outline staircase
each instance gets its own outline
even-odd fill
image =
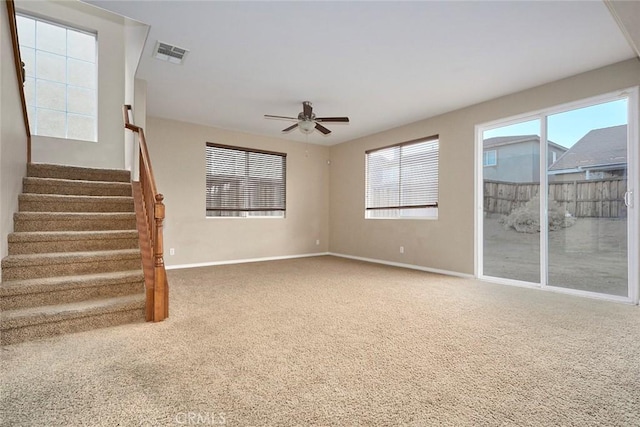
[[[2,260],[2,281],[0,285],[0,341],[2,345],[127,323],[145,321],[145,288],[129,171],[82,168],[44,164],[29,164],[19,201],[19,212],[14,215],[14,232],[8,236],[8,256]]]

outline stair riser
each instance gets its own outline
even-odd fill
[[[51,185],[35,182],[31,182],[26,179],[23,185],[23,193],[44,194],[75,195],[96,196],[121,196],[130,197],[132,193],[130,185],[122,186],[103,185],[97,184],[90,185],[85,183],[74,183],[70,181],[63,186],[59,185]]]
[[[54,202],[43,202],[35,200],[19,200],[19,210],[23,212],[132,212],[134,208],[133,200],[124,202],[104,201],[100,200],[92,202],[70,202],[66,201]]]
[[[133,249],[138,248],[139,244],[138,237],[133,238],[111,239],[64,240],[60,241],[28,242],[9,242],[8,249],[9,255],[38,254],[45,253],[78,252],[129,249]]]
[[[33,164],[29,164],[27,168],[27,176],[32,177],[77,180],[96,181],[119,182],[130,182],[130,176],[129,172],[120,170],[105,170],[95,169],[75,168],[51,165]]]
[[[141,293],[144,289],[144,282],[139,281],[126,283],[105,284],[98,286],[85,287],[73,289],[60,289],[44,292],[5,296],[0,299],[0,310],[10,310],[34,307],[40,306],[51,305],[53,301],[57,304],[73,303],[91,299],[108,298],[137,294]]]
[[[51,231],[89,231],[112,230],[132,230],[136,229],[136,224],[135,217],[119,219],[103,218],[105,219],[87,219],[65,220],[28,220],[20,218],[16,219],[14,223],[14,228],[16,232]]]
[[[5,345],[52,337],[57,335],[84,331],[130,323],[137,323],[145,321],[145,309],[142,307],[134,310],[121,311],[112,313],[108,313],[40,324],[14,328],[4,329],[0,335],[0,344]]]
[[[131,258],[115,259],[111,260],[107,259],[97,259],[93,261],[61,263],[51,264],[52,263],[21,266],[3,266],[2,273],[2,281],[17,280],[22,280],[49,277],[67,276],[105,272],[111,272],[141,269],[141,257]]]

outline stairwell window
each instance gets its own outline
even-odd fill
[[[438,135],[426,138],[402,143],[366,152],[366,171],[365,218],[421,218],[438,219],[438,172],[439,144]]]
[[[97,42],[96,34],[69,27],[30,16],[19,14],[17,18],[19,45],[22,60],[25,64],[25,83],[24,87],[31,130],[34,135],[90,141],[97,141],[97,66],[96,62]]]
[[[286,154],[218,144],[206,143],[206,217],[269,217],[284,218],[286,209]]]

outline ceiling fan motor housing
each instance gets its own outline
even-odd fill
[[[316,114],[314,113],[312,113],[310,117],[305,116],[304,112],[300,112],[298,115],[298,120],[303,121],[303,120],[314,121],[316,118]]]

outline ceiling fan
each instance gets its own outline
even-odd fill
[[[336,122],[349,123],[349,117],[317,117],[313,112],[312,104],[308,101],[302,102],[303,107],[303,111],[299,113],[297,118],[291,117],[270,115],[266,115],[263,117],[272,119],[293,120],[298,122],[286,128],[281,132],[288,132],[298,127],[303,133],[308,134],[312,133],[314,129],[316,129],[325,135],[331,133],[331,131],[319,123]]]

